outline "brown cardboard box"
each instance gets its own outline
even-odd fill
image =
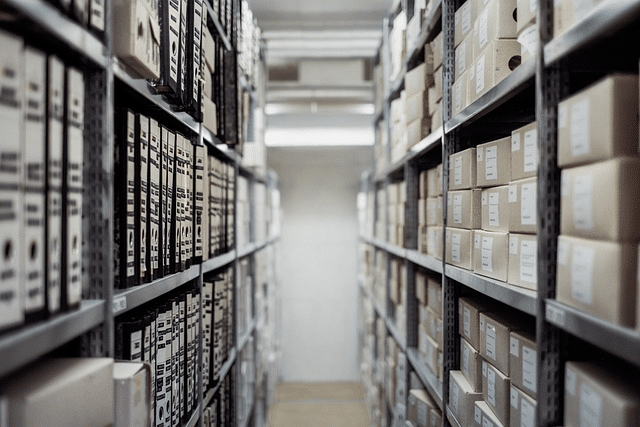
[[[461,371],[455,371],[450,371],[449,388],[449,399],[448,406],[451,410],[461,426],[466,426],[470,425],[473,419],[474,406],[474,402],[482,399],[482,393],[476,393],[471,386]]]
[[[469,270],[473,269],[473,260],[472,256],[473,252],[473,235],[474,231],[466,229],[446,228],[446,257],[445,259],[447,263],[453,265]]]
[[[442,378],[441,360],[442,362],[442,351],[440,346],[431,337],[427,336],[426,339],[426,348],[424,354],[425,360],[427,365],[436,376],[438,378]]]
[[[637,426],[640,418],[640,390],[632,377],[594,363],[582,362],[567,362],[565,366],[565,398],[564,422],[566,427],[577,427],[585,425],[583,420],[589,419],[589,425],[600,426]]]
[[[428,109],[429,104],[428,95],[428,91],[425,90],[424,92],[419,92],[415,94],[408,95],[405,100],[405,115],[407,123],[409,123],[421,119],[429,118],[430,116]]]
[[[404,78],[405,90],[408,96],[410,96],[422,93],[426,94],[428,88],[434,84],[432,70],[428,70],[426,63],[422,63],[417,66],[406,73]]]
[[[539,162],[537,127],[537,121],[512,131],[511,140],[511,178],[513,181],[525,178],[536,176]]]
[[[449,191],[447,199],[449,205],[448,209],[447,226],[450,227],[472,229],[476,229],[480,228],[482,222],[481,211],[481,205],[482,191],[478,189],[469,190]]]
[[[437,280],[429,276],[427,281],[428,297],[428,306],[435,312],[438,317],[442,318],[443,311],[443,307],[442,303],[443,299],[442,294],[442,284],[439,278]]]
[[[481,313],[494,311],[498,308],[489,298],[477,296],[479,297],[459,297],[459,334],[468,341],[471,346],[476,349],[480,349],[480,326],[479,321]]]
[[[476,349],[465,339],[461,337],[461,356],[460,367],[462,372],[469,383],[473,391],[477,393],[482,393],[482,359],[477,349]]]
[[[427,204],[426,209],[427,207],[426,215],[427,213],[427,226],[443,226],[443,199],[442,195],[437,197],[432,197],[428,198],[426,202]]]
[[[517,34],[516,9],[516,0],[491,0],[483,9],[479,10],[476,22],[474,24],[474,51],[479,52],[486,48],[494,41],[500,39],[515,39]]]
[[[476,149],[477,179],[477,187],[487,187],[510,184],[511,178],[511,144],[510,137],[506,137],[501,139],[478,145]]]
[[[521,48],[519,43],[514,39],[501,39],[490,42],[484,50],[475,54],[475,87],[469,96],[472,101],[483,95],[505,78],[521,63]]]
[[[417,427],[430,427],[429,422],[429,413],[431,409],[435,407],[433,400],[425,390],[413,389],[409,391],[408,402],[408,414],[407,419],[413,423]]]
[[[482,370],[483,376],[483,396],[484,400],[488,405],[499,420],[504,425],[508,425],[510,420],[509,416],[510,402],[510,378],[506,376],[491,364],[484,361]]]
[[[442,348],[443,344],[443,323],[442,318],[437,315],[431,308],[427,308],[427,332],[430,337],[435,340],[439,347]]]
[[[640,177],[640,158],[618,158],[602,162],[562,170],[561,209],[561,234],[587,238],[629,242],[637,242],[640,238],[640,222],[637,215],[640,210]]]
[[[439,68],[442,64],[442,56],[444,49],[443,50],[444,43],[444,39],[441,31],[432,41],[430,44],[431,48],[431,51],[433,59],[433,66],[434,70]]]
[[[483,230],[488,231],[505,232],[509,231],[510,217],[511,210],[508,202],[509,198],[509,186],[503,185],[504,186],[493,187],[482,190],[481,197],[482,224],[481,225]]]
[[[428,175],[428,197],[434,197],[443,195],[442,176],[442,164],[440,164],[435,167],[430,169],[427,171]]]
[[[434,110],[435,110],[432,114],[431,118],[432,128],[433,130],[437,130],[443,126],[442,103],[442,99],[440,99],[436,104]],[[432,111],[431,106],[430,107],[430,111]]]
[[[214,39],[210,32],[208,28],[204,28],[202,33],[203,37],[202,46],[203,56],[205,60],[206,69],[210,70],[205,74],[210,74],[214,73],[216,69],[215,58],[216,47]]]
[[[513,331],[510,334],[510,374],[511,382],[519,388],[529,394],[533,399],[537,399],[537,347],[535,341],[535,334],[531,331],[521,331],[517,332]]]
[[[530,24],[535,23],[537,18],[538,4],[538,0],[517,0],[517,15],[516,32],[518,33]]]
[[[510,336],[511,332],[525,330],[529,327],[522,318],[517,318],[510,314],[506,313],[481,313],[479,322],[480,326],[480,353],[482,357],[502,372],[506,376],[510,376],[510,358],[509,354],[510,344]]]
[[[455,65],[456,69],[455,74],[455,80],[457,81],[470,67],[474,60],[473,43],[473,39],[471,35],[469,35],[456,47],[455,52]]]
[[[419,173],[419,198],[422,199],[426,199],[428,196],[428,174],[427,170],[424,170]]]
[[[470,189],[475,187],[477,174],[476,170],[477,162],[476,149],[474,147],[452,154],[449,159],[449,190],[455,190]]]
[[[428,116],[420,119],[412,121],[407,124],[407,149],[418,143],[429,135],[431,130],[431,120]]]
[[[427,238],[428,252],[427,254],[439,260],[443,259],[443,226],[431,226],[427,228]]]
[[[455,116],[463,110],[470,104],[467,90],[468,88],[468,71],[465,71],[461,76],[457,77],[455,82],[453,83],[452,90],[453,103],[452,104],[452,116]]]
[[[474,418],[473,427],[505,427],[498,419],[486,402],[482,400],[474,402]]]
[[[606,321],[619,325],[634,327],[636,304],[637,246],[629,243],[618,243],[577,238],[560,235],[558,239],[557,280],[557,300]]]
[[[537,423],[537,415],[536,413],[537,401],[533,399],[529,396],[513,385],[512,381],[510,396],[510,427],[533,426],[539,425]]]
[[[437,127],[434,123],[438,123],[433,119],[433,115],[437,113],[439,109],[441,114],[441,106],[442,96],[437,91],[435,86],[433,86],[428,89],[428,101],[429,103],[428,108],[430,115],[431,113],[432,121],[434,124],[434,128]]]
[[[217,124],[217,108],[215,103],[210,99],[206,97],[202,97],[202,103],[203,124],[209,131],[215,135],[217,135],[218,131]]]
[[[459,46],[466,37],[472,34],[473,25],[476,19],[476,13],[477,3],[473,0],[467,0],[461,5],[455,13],[454,22],[455,27],[454,40],[455,47]]]
[[[606,77],[560,103],[558,107],[558,165],[562,167],[609,159],[614,157],[629,156],[637,156],[638,152],[638,74],[614,74]]]
[[[509,233],[509,256],[508,283],[517,286],[533,290],[537,290],[537,235],[514,234]]]
[[[514,233],[522,233],[535,234],[537,231],[537,178],[533,177],[511,182],[509,186],[508,203],[510,212],[509,215],[509,227],[508,231]]]
[[[557,37],[565,32],[575,24],[588,15],[601,0],[591,0],[587,1],[583,0],[554,0],[554,37]]]

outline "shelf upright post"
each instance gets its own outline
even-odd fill
[[[416,160],[407,161],[404,168],[406,188],[407,193],[406,196],[407,202],[405,208],[405,247],[409,249],[418,249],[418,243],[418,164]],[[406,335],[406,344],[407,348],[416,348],[418,345],[418,332],[419,316],[415,285],[416,265],[407,259],[404,260],[407,272],[406,289],[405,293],[406,299],[406,321],[405,325]]]
[[[567,353],[563,346],[567,343],[562,338],[562,331],[545,320],[545,300],[555,298],[556,280],[557,238],[559,231],[560,203],[560,171],[557,165],[557,107],[559,102],[568,92],[568,73],[562,60],[549,67],[544,66],[544,45],[553,38],[554,6],[553,0],[540,0],[537,18],[538,26],[538,41],[536,55],[536,116],[538,124],[538,139],[540,158],[538,173],[537,205],[538,227],[537,231],[538,237],[538,288],[536,328],[538,384],[537,388],[540,398],[537,405],[538,426],[549,427],[562,424],[563,418],[562,400],[564,387],[563,364]]]

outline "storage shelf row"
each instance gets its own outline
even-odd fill
[[[197,426],[200,419],[200,406],[196,406],[191,417],[184,425],[184,427],[195,427]]]
[[[410,148],[408,152],[400,159],[393,164],[388,166],[385,170],[381,171],[376,177],[376,181],[382,181],[389,175],[400,172],[404,169],[406,163],[433,150],[441,148],[443,133],[442,126],[440,126],[419,142]]]
[[[406,352],[407,348],[407,342],[406,337],[401,334],[393,319],[391,319],[387,316],[384,317],[387,329],[393,337],[400,348],[402,352]]]
[[[427,365],[422,354],[416,348],[407,348],[407,358],[416,373],[421,381],[425,386],[441,410],[443,409],[442,384],[438,380],[436,376]]]
[[[361,237],[361,240],[366,243],[370,244],[391,254],[397,257],[405,258],[417,265],[431,270],[438,273],[442,274],[443,270],[442,265],[442,261],[437,259],[432,256],[423,254],[414,249],[407,249],[381,241],[380,239],[374,238]]]
[[[227,359],[222,366],[219,373],[217,381],[214,387],[210,388],[205,394],[203,399],[203,403],[204,407],[209,406],[215,394],[219,389],[225,379],[231,370],[236,360],[237,352],[235,348],[232,348],[228,355]]]
[[[207,7],[208,13],[208,18],[212,21],[214,26],[216,29],[218,35],[224,44],[227,51],[232,51],[233,47],[230,41],[228,36],[225,32],[220,22],[211,5],[208,1],[204,1],[204,3]]]
[[[408,48],[405,62],[410,63],[414,61],[422,51],[424,45],[434,37],[435,30],[438,29],[441,21],[442,11],[442,0],[436,0],[432,6],[422,25],[420,34],[414,44]]]

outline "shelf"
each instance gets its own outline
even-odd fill
[[[433,39],[433,33],[441,20],[442,14],[442,0],[436,0],[425,18],[421,31],[414,46],[407,50],[408,53],[406,57],[405,63],[409,63],[413,61],[422,50],[423,47],[427,41]]]
[[[545,45],[544,50],[545,65],[551,65],[575,52],[586,48],[590,45],[631,25],[637,25],[637,21],[640,16],[640,0],[606,0],[594,8],[591,13],[563,34],[555,38]]]
[[[443,135],[442,125],[430,133],[429,135],[419,142],[413,146],[409,148],[409,152],[403,161],[409,161],[416,157],[424,154],[436,148],[441,146],[442,139]]]
[[[103,68],[107,68],[109,60],[106,54],[106,48],[101,41],[78,23],[72,20],[48,2],[41,0],[4,0],[3,4],[11,7],[46,31],[62,41],[82,57],[85,57]]]
[[[471,271],[460,268],[450,265],[445,265],[445,272],[446,276],[462,284],[490,297],[528,314],[535,316],[537,311],[537,292],[530,290],[516,287],[500,281],[478,275]]]
[[[195,427],[197,426],[200,419],[200,407],[196,406],[193,411],[193,413],[189,421],[184,424],[184,427]]]
[[[443,270],[443,266],[442,261],[437,259],[432,256],[426,255],[420,253],[416,250],[407,250],[406,254],[407,259],[415,264],[428,269],[435,272],[442,274]]]
[[[443,407],[442,396],[442,389],[443,385],[438,381],[436,376],[427,365],[421,353],[416,348],[407,348],[407,357],[414,370],[418,376],[438,405],[441,411]]]
[[[447,418],[450,423],[452,427],[462,427],[453,413],[449,407],[448,408],[447,406],[446,411]]]
[[[215,14],[211,5],[208,1],[203,2],[207,6],[208,12],[208,17],[213,23],[215,28],[227,51],[232,51],[233,49],[228,37],[223,28],[218,18]]]
[[[235,349],[231,349],[227,359],[223,365],[221,369],[219,374],[219,378],[214,387],[208,390],[205,394],[203,399],[203,403],[204,407],[208,407],[215,394],[221,386],[223,381],[229,373],[235,361],[237,353]]]
[[[484,116],[497,108],[520,93],[525,89],[534,85],[536,66],[536,62],[532,59],[523,63],[504,79],[482,96],[445,124],[445,130],[447,133],[459,127],[473,122]]]
[[[388,330],[404,353],[407,348],[406,343],[406,339],[400,332],[394,323],[394,321],[385,316],[385,322]]]
[[[249,329],[241,336],[238,342],[237,349],[238,353],[242,351],[249,340],[249,339],[255,330],[256,326],[256,321],[254,318],[249,326]]]
[[[599,319],[568,306],[553,300],[546,300],[546,320],[560,328],[583,340],[588,342],[640,367],[640,332],[628,328],[615,325]]]
[[[234,261],[236,257],[236,252],[237,251],[233,250],[229,252],[215,257],[203,262],[202,265],[203,274],[207,274],[228,264]]]
[[[250,243],[246,246],[238,250],[238,258],[242,258],[252,254],[262,249],[276,241],[278,237],[272,237],[257,243]]]
[[[361,237],[361,240],[387,252],[395,256],[404,258],[406,257],[407,249],[394,245],[392,245],[379,239],[375,238],[372,239]]]
[[[400,95],[400,91],[404,83],[404,77],[407,71],[407,66],[405,61],[403,64],[395,79],[389,85],[389,90],[386,97],[388,102],[389,102],[396,98]]]
[[[0,377],[5,375],[31,362],[101,324],[105,318],[105,302],[101,300],[86,300],[81,302],[80,308],[74,311],[57,315],[49,319],[32,325],[28,325],[18,330],[4,334],[0,338]]]
[[[198,278],[200,274],[200,265],[192,265],[190,268],[182,272],[172,274],[149,283],[133,287],[129,289],[119,290],[114,294],[113,303],[113,315],[119,315],[148,302],[156,298],[160,297],[192,280]]]

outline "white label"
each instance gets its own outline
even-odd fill
[[[496,359],[496,327],[489,323],[487,323],[486,330],[486,355],[495,361]]]
[[[487,191],[483,191],[482,194],[482,204],[483,206],[488,204],[488,193]]]
[[[567,127],[567,108],[566,104],[563,104],[558,106],[558,126],[561,130],[562,129]]]
[[[517,255],[518,253],[518,248],[519,236],[510,234],[509,237],[509,251],[510,255]]]
[[[565,197],[569,195],[570,191],[570,180],[568,176],[564,174],[562,174],[561,179],[561,197]]]
[[[470,350],[465,344],[463,347],[462,367],[462,371],[467,373],[469,372],[469,368]]]
[[[575,372],[571,369],[566,369],[565,380],[565,391],[571,395],[571,396],[575,396],[576,392],[577,376]]]
[[[462,84],[455,85],[454,100],[454,107],[456,111],[458,111],[462,110],[462,86]]]
[[[479,58],[476,64],[476,95],[482,92],[484,88],[484,83],[485,75],[484,77],[485,61],[485,56],[483,53]]]
[[[518,36],[517,40],[523,49],[533,55],[536,53],[538,41],[538,34],[537,25],[533,24],[527,28],[522,31]]]
[[[524,139],[524,172],[533,172],[537,170],[538,163],[537,158],[537,131],[538,130],[535,129],[525,132]]]
[[[453,198],[453,215],[454,223],[457,224],[462,224],[462,195],[460,194],[456,194]]]
[[[521,225],[536,225],[537,219],[537,190],[536,183],[531,183],[529,184],[523,184],[521,190]]]
[[[537,374],[536,351],[528,347],[523,346],[522,351],[522,368],[523,376],[522,378],[524,387],[536,394],[537,386]]]
[[[482,427],[495,427],[492,421],[485,416],[483,416],[482,419]]]
[[[517,196],[518,192],[517,188],[517,184],[511,184],[513,185],[509,185],[509,189],[508,200],[509,203],[513,203],[517,202]]]
[[[113,313],[115,314],[120,312],[126,309],[127,307],[127,300],[126,296],[120,296],[113,299]]]
[[[479,425],[481,425],[482,419],[482,414],[481,409],[477,406],[475,406],[474,409],[474,418],[475,422]]]
[[[557,261],[559,265],[561,265],[566,266],[568,261],[568,254],[569,250],[568,243],[565,241],[558,241],[558,254]]]
[[[142,361],[142,331],[137,331],[132,333],[131,332],[130,341],[130,353],[132,361]]]
[[[483,161],[483,151],[484,151],[483,147],[477,147],[476,149],[476,153],[477,161]]]
[[[452,236],[452,258],[453,262],[460,263],[461,261],[460,251],[461,241],[461,234],[459,233],[453,233]]]
[[[522,240],[520,248],[520,281],[526,283],[537,284],[537,242],[529,240]]]
[[[572,253],[571,276],[571,284],[572,298],[587,305],[591,305],[593,301],[593,265],[595,257],[595,251],[593,248],[584,246],[575,246]]]
[[[459,75],[462,75],[466,70],[466,42],[461,42],[457,49],[456,65],[458,66],[458,71]]]
[[[464,315],[463,313],[464,321],[463,319],[464,327],[463,325],[464,334],[466,337],[470,337],[470,324],[471,320],[470,318],[471,314],[469,309],[466,307],[464,307]]]
[[[499,214],[499,193],[495,192],[496,193],[489,193],[489,206],[488,210],[489,216],[489,225],[493,227],[500,227]]]
[[[485,175],[486,180],[498,180],[498,175],[497,164],[498,158],[497,152],[498,147],[496,146],[486,147]]]
[[[482,373],[483,377],[486,377],[487,375],[487,362],[483,361],[482,364]]]
[[[589,155],[590,151],[589,130],[589,117],[590,103],[589,99],[584,99],[572,105],[571,112],[570,144],[571,150],[571,154],[573,157]]]
[[[577,229],[584,230],[590,230],[593,228],[592,205],[592,175],[583,175],[581,176],[576,176],[574,180],[573,193],[573,217],[574,225]]]
[[[454,381],[452,383],[452,388],[451,405],[454,410],[454,411],[457,415],[459,412],[459,388],[458,384]]]
[[[462,160],[461,156],[457,156],[454,161],[454,181],[456,185],[461,185],[462,183]]]
[[[510,337],[510,354],[516,357],[519,357],[519,341],[518,339],[514,337]]]
[[[487,44],[488,40],[488,10],[486,10],[480,15],[479,19],[478,40],[479,46],[481,49]]]
[[[534,406],[529,403],[526,399],[521,399],[521,414],[520,427],[534,427],[535,414],[535,410]]]
[[[484,236],[482,239],[482,251],[481,255],[482,259],[482,270],[489,272],[493,272],[492,265],[492,251],[493,237]]]
[[[512,387],[510,391],[510,403],[513,408],[517,409],[518,407],[519,400],[519,396],[516,389]]]
[[[598,393],[588,384],[583,382],[580,387],[579,411],[580,427],[602,427],[602,396]]]
[[[520,149],[520,134],[518,133],[514,134],[513,134],[511,138],[511,151],[514,152],[519,151]]]
[[[462,19],[461,26],[462,34],[465,35],[470,31],[472,22],[471,21],[471,1],[467,1],[462,7]]]
[[[475,249],[480,249],[481,245],[481,241],[480,236],[479,234],[474,233],[474,245]]]
[[[494,407],[496,406],[495,391],[495,381],[496,381],[495,377],[496,375],[494,369],[489,369],[487,375],[487,399],[488,403],[492,405]]]
[[[565,315],[565,311],[556,307],[547,304],[546,309],[546,316],[547,320],[560,326],[564,327],[566,322]]]

